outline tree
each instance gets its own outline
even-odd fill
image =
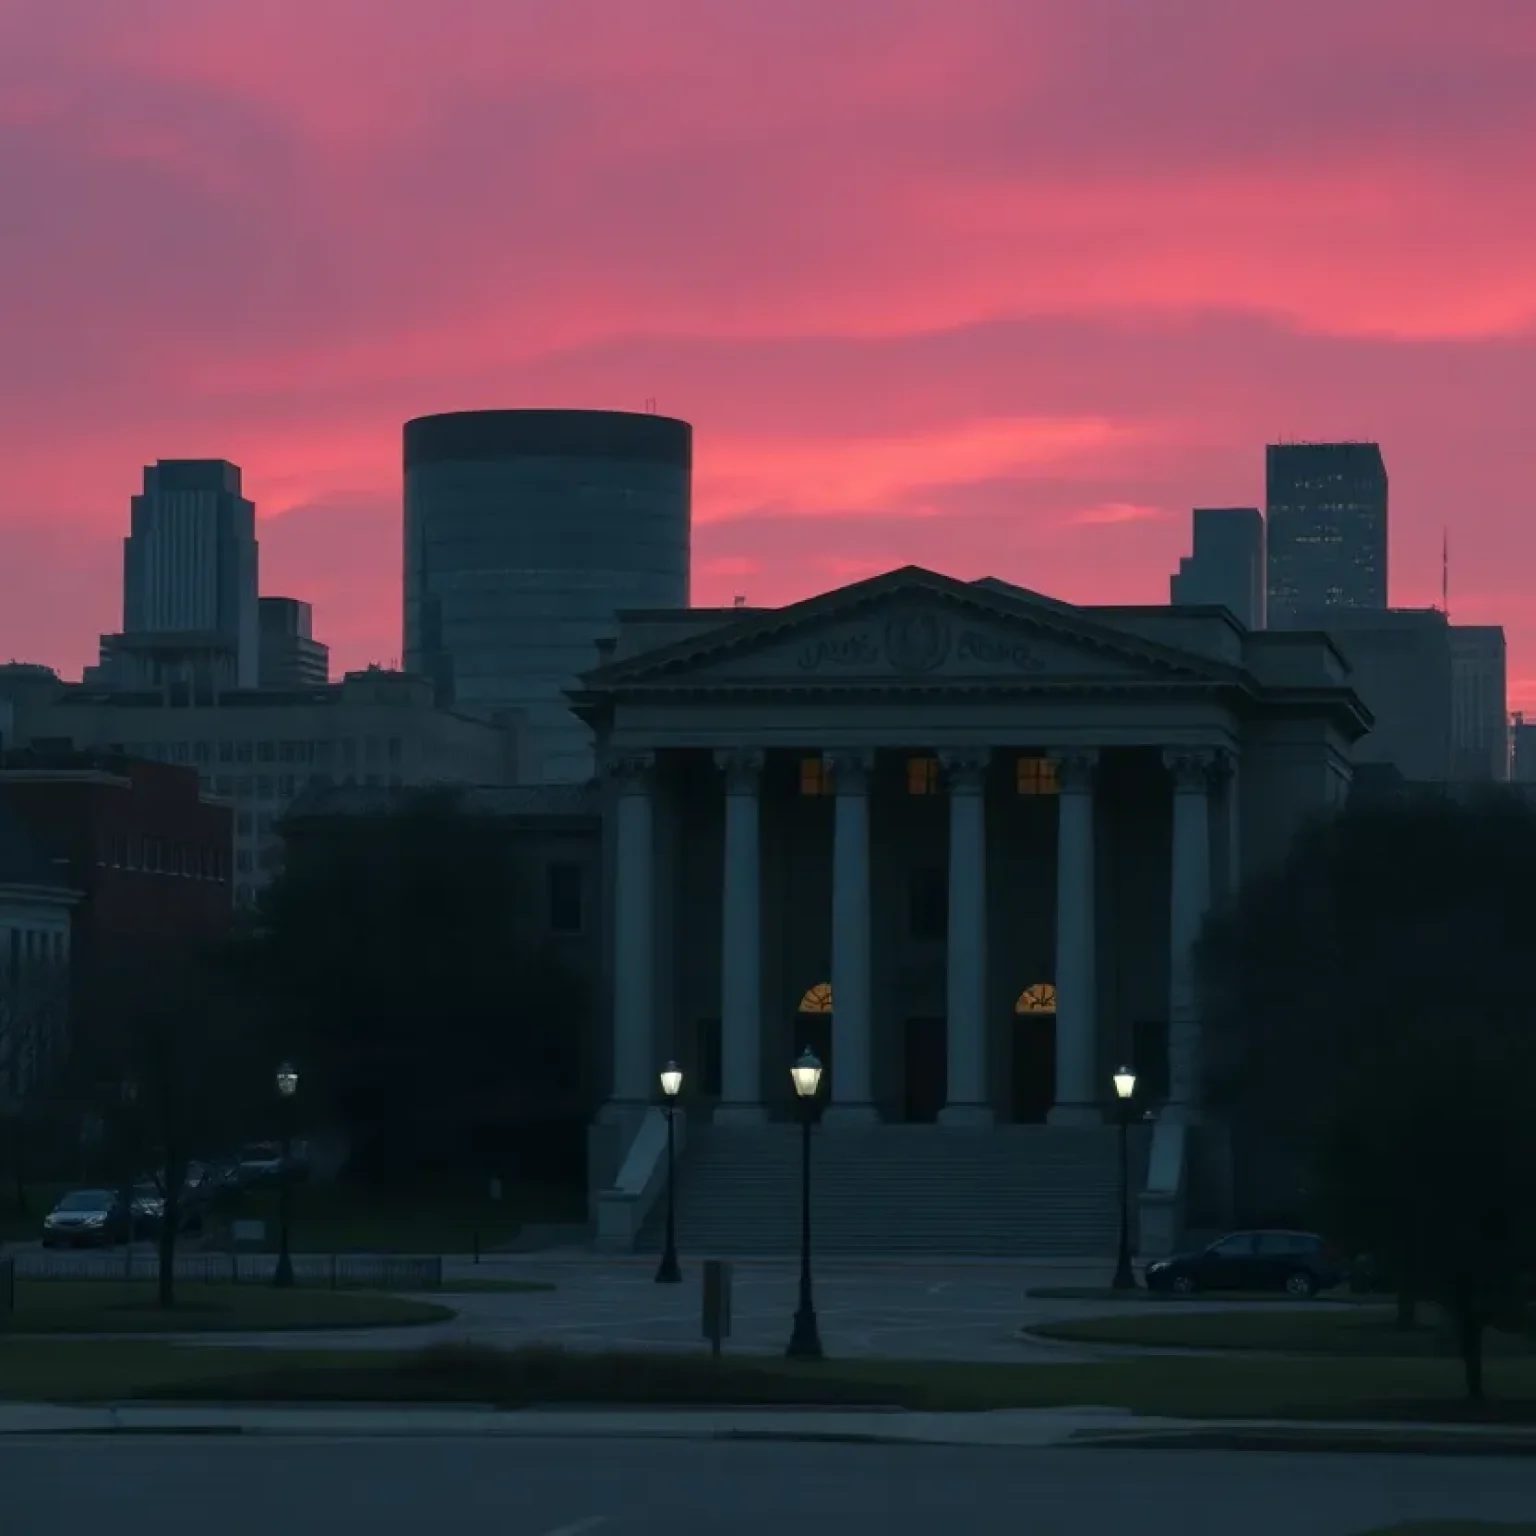
[[[74,1065],[78,1077],[95,1085],[108,1121],[116,1126],[122,1179],[128,1188],[141,1176],[140,1163],[150,1164],[164,1202],[158,1241],[158,1301],[167,1309],[175,1305],[175,1259],[189,1157],[204,1140],[227,1136],[230,1124],[241,1122],[266,1082],[264,1057],[226,985],[227,974],[219,948],[183,941],[140,941],[100,957],[94,977],[98,1003],[92,1049]]]
[[[528,934],[529,870],[517,859],[503,821],[468,806],[452,791],[408,793],[394,810],[321,816],[288,826],[285,866],[261,902],[258,934],[247,950],[248,975],[270,1005],[274,1050],[301,1065],[309,1105],[318,1095],[352,1136],[354,1162],[388,1176],[432,1162],[458,1161],[475,1129],[579,1104],[586,1001],[572,979]]]
[[[1528,934],[1536,931],[1536,812],[1514,793],[1492,791],[1467,801],[1423,792],[1360,805],[1305,831],[1282,868],[1243,891],[1234,910],[1208,925],[1200,951],[1213,1098],[1259,1131],[1277,1157],[1290,1157],[1332,1232],[1386,1264],[1410,1318],[1415,1297],[1438,1302],[1455,1322],[1470,1396],[1480,1396],[1482,1333],[1515,1299],[1536,1261],[1536,1030],[1530,1013]]]

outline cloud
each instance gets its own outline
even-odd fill
[[[563,0],[438,0],[429,8],[351,0],[271,0],[242,8],[189,0],[10,0],[0,11],[0,413],[0,647],[76,665],[115,618],[117,549],[140,466],[162,455],[235,457],[260,505],[266,568],[317,603],[317,621],[351,661],[397,653],[401,420],[431,410],[528,403],[640,408],[647,398],[696,422],[697,591],[767,600],[911,558],[973,576],[992,570],[1065,597],[1156,602],[1186,539],[1181,511],[1192,504],[1262,503],[1262,442],[1281,435],[1379,437],[1392,472],[1394,596],[1415,603],[1437,595],[1440,528],[1452,525],[1454,578],[1511,627],[1512,654],[1536,650],[1536,610],[1513,576],[1536,558],[1525,515],[1536,455],[1526,416],[1536,388],[1536,186],[1527,164],[1536,135],[1536,9],[1526,0],[1483,0],[1450,21],[1438,0],[1292,0],[1283,23],[1230,0],[777,0]],[[1114,562],[1084,530],[1113,528]]]

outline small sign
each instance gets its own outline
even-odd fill
[[[231,1222],[230,1227],[231,1240],[236,1244],[260,1244],[265,1238],[265,1224],[262,1220],[248,1219],[239,1219]]]
[[[727,1261],[705,1260],[703,1267],[703,1333],[714,1355],[720,1355],[722,1341],[731,1335],[731,1301],[732,1279],[731,1265]]]

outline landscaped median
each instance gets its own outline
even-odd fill
[[[798,1364],[771,1357],[728,1356],[716,1362],[706,1353],[584,1353],[542,1348],[502,1351],[460,1345],[381,1351],[268,1350],[181,1347],[157,1341],[69,1341],[11,1338],[0,1342],[0,1395],[13,1400],[77,1403],[140,1400],[234,1404],[488,1404],[509,1408],[575,1406],[902,1408],[936,1413],[1100,1405],[1169,1418],[1536,1423],[1536,1362],[1527,1359],[1490,1361],[1488,1388],[1494,1399],[1474,1411],[1461,1397],[1459,1375],[1447,1362],[1425,1359],[1268,1359],[1151,1357],[1084,1362],[980,1363],[853,1360]]]
[[[16,1281],[14,1310],[0,1325],[0,1334],[87,1334],[91,1335],[244,1332],[388,1327],[448,1321],[456,1314],[449,1306],[376,1292],[303,1287],[281,1290],[269,1284],[180,1284],[173,1308],[160,1307],[154,1282],[97,1279],[80,1281]]]
[[[1458,1359],[1454,1337],[1439,1322],[1427,1318],[1412,1330],[1399,1328],[1394,1307],[1371,1307],[1258,1308],[1202,1311],[1163,1309],[1050,1322],[1030,1327],[1028,1334],[1062,1341],[1142,1348],[1413,1359],[1432,1358]],[[1531,1337],[1489,1330],[1483,1340],[1487,1357],[1523,1359],[1536,1367],[1536,1342]]]

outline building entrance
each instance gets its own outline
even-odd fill
[[[808,1048],[822,1063],[822,1075],[814,1117],[819,1120],[825,1106],[830,1100],[834,1079],[832,990],[829,983],[821,983],[807,990],[800,1001],[794,1025],[795,1033],[790,1060],[783,1065],[787,1077],[789,1067]]]
[[[947,1098],[947,1027],[944,1018],[910,1018],[905,1021],[904,1080],[904,1117],[909,1123],[936,1123]]]
[[[1026,988],[1020,995],[1014,1008],[1011,1060],[1011,1107],[1013,1120],[1022,1123],[1042,1123],[1046,1121],[1055,1098],[1056,1016],[1056,990],[1053,984],[1041,983]]]

